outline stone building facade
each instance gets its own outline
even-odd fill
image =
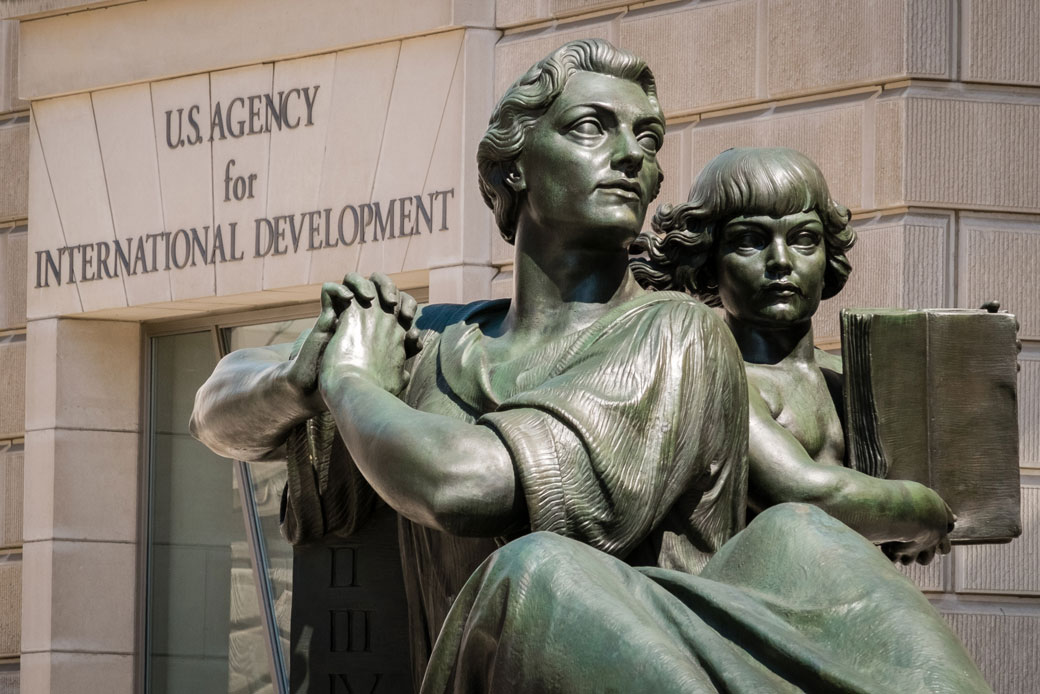
[[[668,122],[660,202],[682,200],[700,167],[726,146],[781,145],[801,149],[821,165],[836,199],[852,208],[859,237],[850,285],[821,309],[815,335],[822,347],[838,346],[837,311],[841,306],[976,307],[993,298],[1019,317],[1023,345],[1019,386],[1023,536],[1009,545],[964,547],[911,575],[963,639],[998,693],[1025,694],[1040,687],[1040,231],[1040,5],[1032,0],[424,0],[280,2],[276,0],[0,0],[0,577],[0,692],[281,691],[278,633],[288,600],[278,600],[274,566],[265,598],[249,597],[257,571],[256,539],[270,505],[264,471],[200,465],[188,478],[177,476],[200,454],[186,451],[184,394],[159,402],[163,387],[235,345],[239,329],[313,315],[317,286],[350,270],[386,272],[421,298],[438,302],[509,296],[512,252],[499,238],[476,189],[475,148],[495,100],[522,69],[568,39],[600,36],[645,58],[654,69]],[[199,540],[214,524],[176,520],[194,503],[251,506],[242,539]],[[155,601],[205,573],[202,605]],[[250,668],[275,674],[235,679]],[[209,672],[224,672],[220,685],[207,684]]]

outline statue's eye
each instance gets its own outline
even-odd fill
[[[570,128],[570,132],[583,137],[596,137],[602,135],[604,132],[603,128],[599,121],[593,118],[585,118],[573,124]]]
[[[731,242],[737,250],[750,251],[759,249],[763,247],[765,243],[762,235],[751,231],[746,231],[733,238]]]
[[[648,131],[639,135],[638,139],[641,146],[646,152],[656,153],[659,151],[662,144],[661,137],[656,133],[652,131]]]
[[[820,244],[820,236],[816,231],[804,229],[796,232],[789,240],[789,244],[803,248],[814,248]]]

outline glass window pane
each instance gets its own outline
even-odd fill
[[[229,351],[233,351],[247,347],[255,347],[294,342],[304,330],[311,328],[314,324],[314,318],[310,317],[255,325],[241,326],[231,328],[227,331],[229,335]]]
[[[149,639],[148,690],[155,693],[227,694],[273,692],[261,617],[233,463],[212,453],[190,436],[187,428],[196,390],[211,373],[217,359],[210,331],[153,338],[152,390],[150,563],[148,625]]]
[[[285,663],[289,662],[289,640],[293,558],[292,547],[282,538],[279,528],[279,512],[282,490],[286,482],[286,470],[283,463],[249,463],[248,466],[261,534],[263,555],[265,561],[274,614],[278,628],[278,637]],[[232,328],[228,330],[228,343],[232,351],[243,348],[263,346],[294,341],[305,330],[313,326],[314,318],[307,318],[265,324]]]

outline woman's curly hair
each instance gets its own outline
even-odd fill
[[[583,39],[567,43],[533,66],[507,90],[491,115],[488,128],[479,144],[477,154],[480,191],[486,204],[493,210],[500,232],[507,242],[512,243],[515,235],[521,192],[514,190],[507,180],[524,147],[526,134],[562,92],[569,78],[579,71],[599,73],[628,80],[638,84],[646,94],[653,107],[659,110],[654,75],[643,60],[600,39]]]
[[[724,151],[708,163],[693,185],[686,203],[660,206],[652,221],[653,233],[642,233],[633,244],[632,253],[646,253],[646,257],[632,259],[632,272],[641,285],[647,288],[685,291],[712,306],[720,305],[714,258],[717,252],[722,228],[735,217],[766,215],[776,218],[802,212],[815,211],[821,219],[827,260],[822,298],[831,298],[844,287],[852,267],[846,255],[856,240],[848,209],[832,200],[825,179],[816,164],[799,151],[786,148],[735,148]]]

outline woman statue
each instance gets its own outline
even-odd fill
[[[352,463],[334,459],[315,483],[291,468],[285,528],[298,541],[332,531],[347,534],[358,521],[358,484],[368,485],[400,514],[402,553],[415,668],[419,678],[449,609],[473,571],[506,539],[539,530],[554,532],[537,536],[546,547],[565,535],[575,545],[647,565],[697,571],[743,524],[746,502],[746,390],[739,353],[725,325],[705,306],[683,294],[645,292],[631,276],[628,251],[663,180],[656,157],[665,131],[652,73],[644,62],[599,40],[568,43],[532,68],[502,97],[478,150],[480,186],[502,233],[515,247],[515,300],[426,307],[411,325],[415,303],[377,276],[375,284],[357,277],[323,288],[323,313],[300,345],[234,352],[224,359],[198,394],[192,424],[196,437],[221,454],[248,460],[278,459],[300,426],[334,426]],[[352,478],[353,464],[365,479]]]
[[[842,424],[842,359],[815,348],[811,320],[822,299],[833,297],[842,289],[851,270],[846,254],[856,240],[848,209],[834,202],[819,168],[803,154],[787,148],[740,148],[727,150],[711,160],[696,180],[686,203],[662,207],[653,220],[660,235],[644,235],[637,245],[648,251],[648,259],[634,261],[634,275],[648,287],[686,291],[712,306],[721,306],[746,363],[750,405],[750,442],[749,503],[754,513],[787,500],[815,504],[879,545],[895,560],[928,564],[936,550],[948,553],[953,516],[937,493],[916,482],[878,479],[843,466],[845,448]]]
[[[711,309],[681,292],[645,292],[630,274],[628,252],[662,179],[656,158],[665,127],[651,72],[642,61],[597,39],[568,43],[535,65],[506,92],[478,149],[480,186],[502,234],[515,245],[515,300],[426,307],[412,322],[414,304],[383,277],[324,286],[321,312],[314,329],[294,346],[232,353],[198,393],[192,431],[216,451],[249,459],[277,459],[302,427],[315,460],[331,426],[343,453],[289,490],[287,513],[292,534],[348,532],[362,514],[346,506],[366,484],[399,513],[416,672],[425,672],[422,692],[980,692],[988,688],[928,602],[866,540],[811,505],[783,504],[765,511],[739,535],[746,509],[747,391],[740,354],[729,330]]]

